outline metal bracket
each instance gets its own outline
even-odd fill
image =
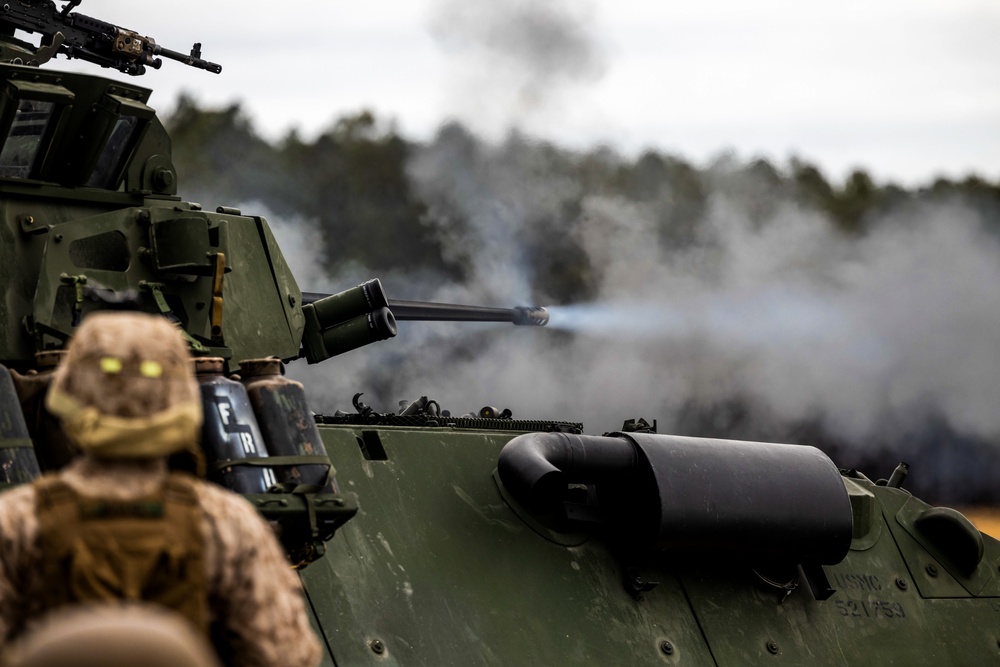
[[[172,322],[178,325],[180,331],[192,350],[202,353],[210,353],[211,350],[191,336],[186,330],[179,326],[179,318],[173,313],[162,292],[163,284],[149,281],[140,281],[140,287],[148,290],[151,294],[160,312]]]
[[[65,40],[64,35],[60,32],[56,32],[51,37],[51,42],[48,44],[43,44],[38,47],[30,64],[37,66],[45,63],[52,59],[58,52]]]
[[[212,257],[213,264],[212,281],[212,298],[210,314],[211,330],[211,336],[213,341],[222,343],[223,292],[223,280],[226,267],[225,256],[224,252],[217,252]]]
[[[75,327],[79,326],[84,298],[83,288],[87,283],[87,276],[82,274],[72,276],[64,273],[59,276],[62,283],[73,286],[74,290],[74,296],[71,326]]]
[[[659,581],[651,581],[642,576],[638,568],[633,566],[625,566],[624,583],[625,590],[637,600],[643,600],[643,593],[649,592],[659,585]]]

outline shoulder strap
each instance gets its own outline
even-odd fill
[[[189,619],[194,625],[207,633],[209,627],[208,586],[205,561],[205,540],[202,530],[203,514],[196,489],[196,480],[188,474],[173,472],[168,477],[163,488],[165,521],[174,540],[174,547],[169,554],[170,562],[164,564],[167,569],[176,568],[173,575],[174,584],[153,593],[156,601],[174,609]]]
[[[71,545],[79,522],[79,503],[77,493],[63,480],[53,474],[46,474],[36,479],[33,483],[36,494],[36,511],[39,524],[39,534],[43,555],[54,555],[51,550],[58,545]],[[60,554],[65,550],[59,549]]]
[[[39,509],[44,506],[49,507],[75,498],[76,494],[66,482],[54,474],[49,473],[36,478],[33,483],[37,496],[37,502]]]
[[[79,506],[77,494],[66,482],[53,474],[46,474],[36,479],[33,483],[36,495],[36,513],[38,524],[38,543],[40,554],[39,571],[43,582],[59,582],[64,580],[65,565],[78,538],[80,527]],[[40,592],[42,609],[50,609],[70,602],[68,588],[63,585],[54,586],[49,584],[43,586]]]

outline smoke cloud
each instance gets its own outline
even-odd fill
[[[993,383],[1000,377],[1000,220],[969,201],[906,196],[865,223],[866,233],[849,235],[793,191],[730,157],[680,179],[655,170],[639,192],[629,196],[602,187],[624,162],[610,150],[573,154],[508,129],[556,113],[572,87],[600,76],[605,66],[587,4],[441,0],[432,17],[432,33],[455,57],[453,108],[466,125],[446,124],[431,142],[413,147],[407,174],[448,265],[464,267],[461,281],[431,267],[420,272],[372,271],[357,262],[319,256],[316,224],[265,212],[303,290],[336,292],[379,276],[390,297],[500,306],[541,305],[550,307],[550,325],[543,329],[494,324],[400,322],[398,337],[314,365],[291,363],[288,374],[304,382],[316,412],[350,411],[355,392],[381,413],[426,394],[457,415],[489,405],[511,409],[515,418],[581,421],[590,433],[618,430],[626,418],[656,419],[661,433],[820,444],[840,465],[886,476],[900,458],[917,464],[907,486],[938,501],[1000,500],[988,471],[1000,463],[1000,417]],[[562,289],[568,277],[586,301],[566,303]],[[692,209],[684,202],[693,186],[704,203]],[[574,257],[569,265],[555,263],[554,257]]]
[[[430,13],[430,32],[450,57],[454,71],[448,96],[447,109],[479,132],[495,136],[513,126],[530,127],[534,120],[560,113],[563,96],[576,85],[597,80],[605,70],[604,53],[593,32],[593,6],[585,2],[533,2],[529,0],[507,0],[500,2],[485,0],[441,0]]]
[[[488,405],[511,408],[515,417],[583,421],[588,432],[616,431],[628,417],[657,418],[660,432],[773,440],[821,441],[840,452],[839,464],[851,466],[885,450],[906,460],[930,448],[999,441],[1000,418],[993,384],[1000,372],[1000,243],[980,211],[959,201],[931,203],[911,199],[881,216],[864,236],[846,236],[821,214],[755,181],[751,173],[724,160],[703,174],[708,201],[691,242],[678,245],[663,241],[661,210],[671,198],[669,181],[658,199],[639,201],[593,193],[559,166],[550,148],[514,135],[501,145],[488,145],[447,127],[434,141],[415,152],[409,177],[437,221],[445,252],[470,267],[467,282],[451,283],[438,276],[380,275],[391,297],[512,306],[532,302],[551,307],[551,325],[544,329],[478,324],[401,322],[399,337],[308,368],[299,361],[289,371],[309,386],[316,411],[350,410],[350,397],[359,390],[378,411],[394,411],[398,401],[428,395],[457,415]],[[554,304],[537,271],[539,242],[555,231],[577,245],[579,266],[592,282],[593,299],[583,304]],[[346,288],[372,276],[361,266],[342,266],[328,276],[323,258],[309,256],[315,245],[301,236],[302,225],[271,220],[304,289]],[[976,462],[952,457],[945,466],[961,479]],[[567,203],[576,198],[583,204],[567,217]],[[960,486],[949,482],[941,498]]]

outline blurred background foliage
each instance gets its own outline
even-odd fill
[[[458,229],[467,222],[467,212],[449,205],[447,197],[433,203],[433,221],[429,204],[416,191],[407,172],[409,160],[423,145],[404,138],[393,125],[365,110],[339,119],[312,141],[303,140],[294,130],[278,142],[261,138],[238,103],[224,108],[204,108],[183,95],[166,122],[174,142],[174,159],[181,177],[180,190],[186,198],[215,203],[257,202],[272,211],[310,221],[318,229],[328,264],[355,259],[376,275],[389,270],[432,269],[459,281],[469,272],[468,258],[442,249],[442,224]],[[581,214],[583,197],[596,194],[642,205],[657,216],[658,243],[679,248],[696,240],[709,192],[738,187],[752,219],[765,223],[777,202],[791,199],[827,215],[822,217],[844,235],[865,235],[885,211],[910,201],[944,201],[957,197],[981,211],[985,220],[1000,221],[1000,184],[971,175],[963,180],[938,179],[924,186],[905,188],[892,183],[877,183],[865,170],[855,170],[842,182],[831,181],[817,166],[796,157],[781,166],[765,158],[740,162],[725,154],[717,159],[727,165],[721,182],[717,164],[699,168],[677,156],[650,150],[630,160],[603,146],[582,153],[539,143],[546,180],[561,177],[578,186],[540,219],[530,221],[532,239],[521,239],[533,259],[537,281],[546,285],[549,298],[569,303],[592,297],[594,270],[566,230]],[[486,146],[459,124],[445,124],[429,145],[443,144],[467,154],[455,162],[467,162]],[[515,134],[507,139],[508,145],[529,141]]]

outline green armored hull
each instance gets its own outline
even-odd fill
[[[795,566],[773,559],[726,554],[627,556],[602,528],[552,531],[519,507],[495,476],[497,458],[512,435],[484,430],[342,427],[321,426],[326,448],[336,463],[341,490],[359,500],[359,514],[339,531],[324,557],[301,572],[309,599],[335,664],[466,665],[643,664],[733,665],[990,664],[1000,657],[996,620],[1000,602],[1000,545],[954,515],[923,531],[917,526],[929,507],[903,490],[877,486],[859,475],[843,477],[855,518],[849,550],[838,564],[820,566],[830,589],[816,592]],[[956,565],[964,548],[973,553],[981,542],[984,556],[970,572]],[[376,432],[385,457],[366,457],[358,441],[373,440]],[[628,576],[659,583],[642,591]]]
[[[951,509],[931,508],[902,489],[903,469],[877,484],[856,471],[839,471],[825,455],[810,447],[670,437],[642,428],[604,436],[581,436],[579,423],[516,422],[488,411],[479,418],[452,418],[426,403],[393,417],[363,409],[355,397],[358,415],[316,416],[323,449],[266,457],[266,442],[255,443],[239,461],[208,451],[212,471],[236,467],[274,471],[333,462],[337,483],[246,494],[249,501],[274,523],[300,572],[317,631],[325,641],[324,665],[505,665],[986,664],[1000,660],[1000,546]],[[56,432],[37,401],[47,371],[87,313],[124,304],[168,317],[183,329],[194,355],[221,358],[227,372],[239,372],[249,358],[307,359],[311,364],[395,334],[394,308],[401,319],[491,319],[543,325],[540,309],[491,309],[391,301],[374,281],[337,295],[302,294],[265,220],[227,207],[208,212],[178,197],[169,137],[147,102],[149,90],[115,81],[30,67],[33,50],[14,42],[4,45],[0,64],[0,286],[0,361],[19,376],[21,396],[3,403],[8,425],[25,416],[27,432],[0,428],[8,485],[31,478],[16,466],[35,453],[43,469],[61,466]],[[73,43],[76,55],[135,74],[159,52],[211,70],[210,63],[145,44],[137,53],[92,51],[114,42],[66,33],[57,40],[51,30],[47,56]],[[269,428],[239,431],[244,443],[277,428],[274,414],[242,415]],[[18,12],[50,7],[44,3],[19,3]]]

